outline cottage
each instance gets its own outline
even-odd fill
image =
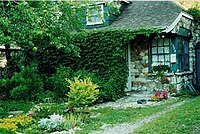
[[[195,26],[192,16],[186,12],[188,10],[177,2],[171,1],[134,1],[130,2],[123,1],[117,2],[121,13],[119,14],[114,14],[105,3],[98,3],[99,10],[92,9],[87,9],[88,13],[86,21],[86,28],[98,28],[102,27],[107,28],[107,27],[118,28],[134,29],[141,28],[154,28],[158,29],[162,31],[160,37],[156,36],[146,37],[139,36],[135,39],[131,41],[127,48],[127,59],[129,71],[129,74],[126,91],[135,90],[159,90],[168,89],[169,83],[175,85],[179,89],[183,88],[189,83],[194,83],[200,86],[200,43],[200,39],[199,37],[200,33],[197,26]],[[161,81],[155,77],[156,72],[152,69],[156,66],[169,67],[168,71],[163,74],[167,80],[166,84],[161,83]],[[92,10],[92,12],[88,11]]]

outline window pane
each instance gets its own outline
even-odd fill
[[[165,61],[170,61],[170,56],[169,55],[165,55]]]
[[[160,64],[157,62],[152,62],[152,66],[156,66]]]
[[[152,42],[152,46],[157,46],[157,40],[155,38]]]
[[[189,55],[185,55],[185,70],[189,70]]]
[[[164,39],[164,44],[165,46],[169,46],[169,39]]]
[[[165,66],[166,65],[170,66],[170,62],[165,62]]]
[[[100,6],[94,6],[96,7],[92,6],[88,9],[87,10],[87,24],[94,24],[92,23],[96,24],[99,23],[97,24],[103,23],[103,5],[98,5]]]
[[[152,61],[158,61],[158,55],[152,55]]]
[[[189,54],[189,49],[187,44],[185,44],[184,47],[184,52],[185,54]]]
[[[163,53],[163,47],[158,47],[158,52],[159,54]]]
[[[164,47],[164,53],[169,53],[169,47]]]
[[[164,55],[159,55],[159,61],[163,61],[164,63]]]
[[[159,39],[158,42],[158,46],[163,46],[163,39]]]
[[[153,47],[152,50],[152,54],[157,54],[158,52],[157,51],[157,47]]]

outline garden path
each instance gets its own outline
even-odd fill
[[[95,131],[94,131],[89,134],[126,134],[133,133],[136,129],[141,127],[145,124],[150,122],[156,118],[157,118],[161,115],[166,113],[184,104],[187,101],[181,101],[183,102],[179,102],[175,104],[171,105],[168,107],[164,109],[160,112],[155,113],[152,115],[147,117],[142,120],[139,120],[134,123],[129,123],[119,124],[112,127],[110,126],[104,126],[103,130]]]
[[[90,108],[97,109],[107,107],[111,107],[115,109],[126,108],[130,107],[133,108],[140,107],[153,106],[162,104],[167,103],[169,100],[176,99],[178,98],[172,97],[170,97],[170,99],[166,101],[164,100],[165,101],[155,102],[147,101],[147,103],[146,104],[142,104],[142,105],[137,103],[137,100],[143,99],[147,100],[152,96],[155,94],[153,92],[143,91],[131,91],[133,92],[128,92],[126,96],[114,102],[108,102],[100,104],[98,104]]]

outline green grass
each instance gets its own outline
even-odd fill
[[[149,123],[145,125],[141,128],[134,132],[132,133],[137,134],[161,134],[159,133],[166,134],[192,134],[192,133],[196,134],[197,132],[194,132],[198,130],[198,133],[200,132],[200,97],[197,97],[192,100],[193,101],[188,102],[185,104],[161,116]]]
[[[103,124],[109,124],[113,125],[114,124],[129,123],[134,122],[139,119],[143,119],[143,118],[152,114],[156,112],[158,112],[170,105],[178,101],[171,101],[166,104],[165,104],[158,106],[151,107],[135,108],[119,109],[105,108],[101,109],[93,110],[90,112],[96,113],[100,113],[100,116],[96,118],[88,118],[85,123],[82,127],[82,130],[77,132],[79,134],[86,134],[92,131],[92,130],[96,130],[100,128]]]
[[[0,101],[0,118],[7,116],[9,111],[16,111],[20,110],[25,112],[25,113],[29,111],[29,109],[34,105],[31,103],[27,102],[23,102],[9,101]]]

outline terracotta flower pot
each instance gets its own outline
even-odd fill
[[[161,83],[164,84],[169,84],[169,79],[166,77],[162,77],[161,79]]]

